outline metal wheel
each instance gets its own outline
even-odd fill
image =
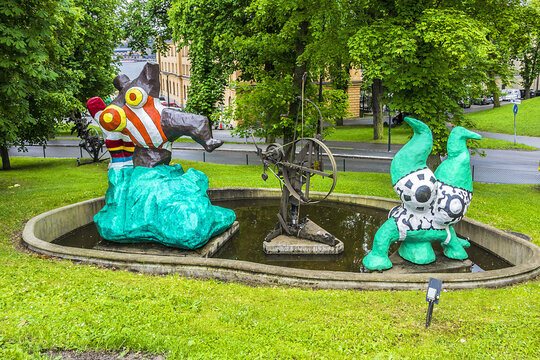
[[[303,147],[295,157],[294,163],[283,163],[283,167],[289,171],[283,171],[283,181],[292,196],[302,203],[308,204],[316,203],[325,199],[333,192],[337,181],[337,166],[335,160],[327,146],[320,140],[313,138],[303,138],[295,141],[295,145]],[[324,197],[319,200],[314,200],[310,198],[310,186],[311,178],[315,175],[319,175],[324,178],[332,178],[332,185]],[[327,155],[331,166],[328,173],[322,169],[322,154]],[[290,178],[291,174],[298,176],[301,182],[301,187],[305,186],[305,191],[297,192],[298,186],[292,186],[292,181],[298,181],[298,177],[294,180]]]

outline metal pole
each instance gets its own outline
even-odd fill
[[[426,317],[426,329],[428,328],[431,322],[432,315],[434,306],[434,301],[429,301],[427,314]]]
[[[170,103],[169,88],[169,83],[168,78],[169,74],[166,74],[167,90],[167,106],[168,108]]]
[[[516,145],[517,139],[517,135],[516,120],[516,115],[514,112],[514,145]]]
[[[203,151],[203,162],[205,162],[205,156],[206,152]]]
[[[392,151],[391,150],[391,129],[392,125],[391,112],[389,106],[388,107],[389,114],[388,119],[389,132],[388,143],[388,152]]]
[[[46,145],[43,145],[43,157],[46,158],[46,153],[45,148],[46,150]]]
[[[246,165],[249,165],[248,158],[248,154],[245,154],[246,160]]]
[[[346,165],[345,161],[346,161],[344,157],[343,159],[343,170],[345,173],[346,169]]]
[[[365,94],[365,90],[360,90],[360,97],[361,103],[359,100],[360,106],[360,108],[359,115],[361,119],[364,115],[364,110]]]

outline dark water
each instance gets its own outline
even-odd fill
[[[259,200],[241,201],[214,202],[215,205],[234,209],[240,224],[239,231],[213,258],[219,258],[248,261],[265,264],[307,269],[357,272],[364,271],[361,261],[371,247],[375,233],[387,218],[387,212],[355,205],[340,204],[328,202],[301,207],[301,216],[307,216],[312,220],[344,242],[345,250],[341,255],[321,255],[317,256],[295,255],[267,255],[263,252],[262,243],[265,237],[274,226],[277,220],[279,201]],[[75,230],[53,242],[65,246],[91,248],[100,245],[107,241],[101,239],[93,223]],[[472,272],[498,269],[510,266],[504,260],[473,244],[467,250],[470,259],[474,264]],[[400,245],[396,243],[391,246],[389,254],[393,253]],[[440,250],[440,245],[434,244],[434,250]],[[164,251],[168,249],[163,246]]]

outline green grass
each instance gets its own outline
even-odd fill
[[[103,195],[106,189],[106,163],[76,167],[74,160],[32,159],[12,158],[13,171],[0,171],[0,290],[0,359],[41,358],[41,352],[50,349],[121,351],[126,350],[163,354],[169,359],[241,359],[264,358],[303,359],[410,359],[425,358],[462,359],[534,359],[540,350],[537,333],[540,323],[540,283],[535,281],[500,289],[484,289],[444,292],[429,329],[424,329],[426,305],[424,291],[356,291],[316,290],[274,287],[254,287],[211,280],[186,279],[176,275],[151,276],[78,264],[22,252],[13,243],[25,220],[50,209]],[[528,234],[540,245],[540,228],[537,205],[540,201],[540,188],[532,186],[475,184],[475,196],[467,216],[500,227]],[[276,180],[261,181],[261,166],[231,166],[182,161],[184,168],[194,167],[209,175],[211,186],[277,186]],[[336,192],[396,197],[387,174],[346,173],[340,173]]]
[[[378,140],[373,140],[373,130],[372,126],[360,125],[346,125],[337,127],[333,134],[327,137],[326,140],[333,141],[375,143],[386,144],[388,141],[388,128],[384,127],[384,134],[382,138]],[[478,143],[478,148],[483,149],[520,150],[535,151],[537,148],[522,144],[518,144],[514,145],[513,142],[487,138],[483,138]],[[404,144],[409,141],[412,136],[412,129],[405,124],[398,127],[392,128],[391,139],[391,144]]]
[[[369,125],[346,125],[342,126],[338,126],[333,133],[325,138],[325,140],[334,141],[362,142],[371,143],[388,143],[388,129],[386,126],[383,131],[383,137],[377,140],[373,140],[373,127]],[[410,127],[406,125],[403,125],[398,127],[393,127],[391,131],[391,142],[394,144],[404,144],[409,140],[412,135],[412,131]]]
[[[477,142],[479,143],[478,148],[483,149],[487,149],[510,150],[519,150],[534,151],[538,150],[537,148],[523,144],[518,143],[514,144],[513,142],[502,140],[483,137],[483,138]]]
[[[514,134],[514,124],[513,105],[505,102],[503,106],[497,108],[465,114],[467,118],[472,121],[475,129],[491,132],[510,134]],[[524,100],[518,107],[518,112],[516,118],[516,127],[518,135],[533,136],[540,137],[540,97]]]

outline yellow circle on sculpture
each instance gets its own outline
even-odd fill
[[[117,132],[122,131],[126,127],[127,123],[126,115],[124,109],[116,105],[110,105],[101,113],[99,120],[100,124],[105,130],[110,131]]]
[[[109,122],[113,121],[113,115],[110,113],[105,113],[103,116],[103,121],[107,123],[111,123]]]
[[[130,107],[137,108],[143,107],[146,103],[148,96],[147,94],[142,88],[138,87],[133,87],[126,92],[125,96],[125,100],[126,102]]]

